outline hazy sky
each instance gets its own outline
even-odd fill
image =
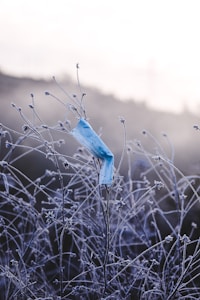
[[[200,109],[200,0],[105,0],[0,0],[0,68],[4,71],[18,75],[27,75],[50,78],[54,75],[58,77],[67,74],[75,76],[75,66],[78,61],[80,65],[80,77],[83,84],[94,85],[106,92],[112,93],[124,99],[133,98],[140,100],[145,100],[154,107],[171,110],[180,110],[183,104],[196,111]]]

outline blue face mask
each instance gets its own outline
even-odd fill
[[[114,158],[113,154],[96,133],[92,128],[88,122],[82,118],[81,118],[78,123],[76,127],[71,131],[71,133],[79,143],[89,150],[94,156],[102,160],[102,166],[100,171],[99,184],[102,185],[111,185],[113,180]]]

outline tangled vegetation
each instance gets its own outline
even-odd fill
[[[199,176],[185,176],[174,164],[174,151],[166,134],[162,146],[147,130],[142,133],[153,145],[152,152],[144,148],[141,141],[127,141],[125,120],[120,118],[124,134],[123,148],[120,160],[115,163],[113,183],[109,186],[99,184],[101,161],[93,156],[86,148],[79,147],[74,155],[68,155],[65,144],[67,140],[72,138],[69,120],[59,121],[53,126],[44,123],[38,114],[32,94],[32,101],[29,107],[32,114],[26,115],[21,107],[11,104],[24,123],[21,132],[1,124],[0,130],[0,268],[0,298],[7,300],[39,299],[43,300],[86,299],[145,299],[163,300],[182,299],[200,299],[200,277],[199,200]],[[80,97],[70,96],[70,105],[57,98],[78,120],[85,111],[83,101],[84,95],[80,89]],[[42,166],[44,172],[35,178],[31,173],[32,164]],[[133,162],[139,157],[145,168],[134,173]],[[125,160],[127,165],[127,173],[122,176],[120,167]],[[56,98],[51,93],[46,92],[46,96]]]

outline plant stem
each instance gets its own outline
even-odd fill
[[[104,290],[103,295],[105,295],[107,287],[107,268],[108,258],[110,246],[110,220],[109,203],[109,190],[107,186],[106,187],[106,200],[105,217],[105,223],[106,227],[105,238],[106,245],[105,243],[105,251],[103,267],[104,277]]]

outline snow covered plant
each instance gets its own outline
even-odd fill
[[[64,100],[56,97],[50,92],[46,92],[47,96],[56,99],[68,110],[72,111],[72,118],[76,117],[76,125],[71,128],[71,120],[58,121],[55,125],[46,124],[38,112],[33,97],[27,113],[16,105],[12,105],[22,120],[22,129],[16,130],[1,124],[0,129],[0,292],[0,299],[13,300],[41,299],[46,300],[83,299],[153,299],[157,300],[188,299],[199,299],[200,289],[199,192],[199,176],[185,176],[174,166],[174,151],[166,134],[162,138],[162,143],[155,140],[148,131],[144,131],[141,139],[148,139],[149,148],[145,149],[141,141],[126,141],[126,121],[121,117],[121,124],[124,131],[124,139],[121,159],[115,161],[115,168],[113,154],[89,124],[83,100],[85,96],[81,89],[78,98],[67,94],[60,86],[64,93]],[[68,145],[74,138],[78,140],[77,149],[72,155],[68,153]],[[126,174],[121,174],[121,167],[126,160]]]

